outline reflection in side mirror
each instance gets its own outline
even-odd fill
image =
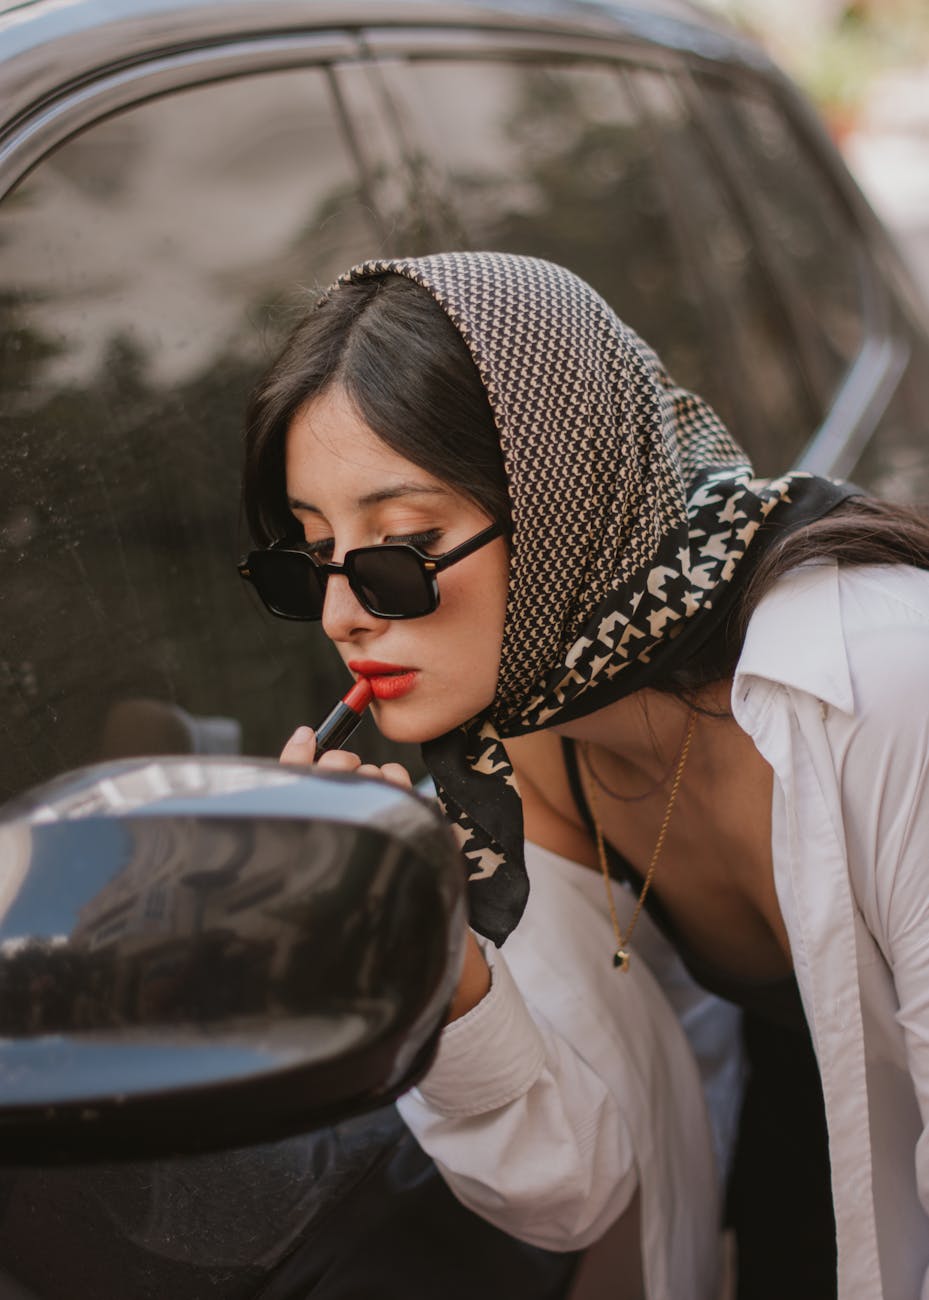
[[[274,1139],[383,1104],[414,1083],[430,1061],[462,960],[465,917],[462,860],[447,827],[426,801],[379,781],[306,772],[256,760],[167,758],[102,764],[59,779],[0,811],[0,1150],[8,1163],[159,1155]]]

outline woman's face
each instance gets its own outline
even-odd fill
[[[497,538],[439,574],[440,605],[434,612],[412,620],[385,620],[366,612],[342,575],[329,576],[322,623],[352,673],[370,677],[375,694],[374,713],[380,731],[394,741],[421,743],[447,732],[489,706],[494,696],[499,667],[508,579],[508,557],[505,539]],[[362,420],[341,388],[334,386],[304,405],[293,419],[286,439],[286,483],[290,506],[309,544],[318,548],[322,558],[341,561],[348,549],[391,542],[411,542],[424,551],[440,555],[472,537],[492,522],[480,507],[385,445]]]

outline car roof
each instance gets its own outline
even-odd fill
[[[52,13],[79,12],[98,25],[126,13],[143,18],[147,15],[168,12],[178,14],[201,14],[215,18],[218,10],[238,11],[238,22],[245,18],[253,21],[260,14],[264,22],[277,11],[290,11],[290,20],[335,23],[392,19],[399,21],[433,22],[466,10],[521,14],[536,20],[570,14],[575,18],[584,15],[610,14],[627,9],[721,29],[729,26],[718,15],[689,0],[638,0],[630,5],[618,0],[503,0],[499,3],[484,3],[479,0],[457,0],[457,4],[438,0],[374,0],[336,0],[327,4],[306,0],[228,0],[219,7],[214,0],[0,0],[0,18],[15,13],[26,19]]]
[[[760,49],[717,16],[686,0],[447,0],[224,0],[220,5],[214,0],[0,0],[0,64],[4,89],[0,130],[52,94],[111,68],[124,67],[143,58],[257,36],[286,38],[321,31],[342,33],[348,38],[359,30],[469,28],[492,32],[611,38],[684,51],[711,60],[771,67]]]

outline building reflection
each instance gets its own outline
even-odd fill
[[[84,835],[83,853],[100,852],[115,855],[110,880],[79,906],[71,933],[50,938],[25,935],[0,943],[0,1034],[149,1032],[157,1027],[227,1030],[255,1017],[290,1019],[309,1012],[326,1015],[401,1004],[415,1012],[418,988],[430,985],[430,969],[444,958],[444,925],[428,925],[431,898],[423,864],[394,839],[368,827],[316,820],[130,816],[120,820],[125,836],[94,836],[95,817],[69,823],[67,842],[73,852],[76,836]],[[415,952],[401,936],[409,936],[411,910],[421,909],[427,937]],[[32,826],[36,854],[46,828]]]

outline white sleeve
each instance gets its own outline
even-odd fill
[[[492,986],[482,1002],[443,1031],[437,1059],[418,1088],[398,1101],[401,1114],[459,1199],[481,1216],[520,1239],[551,1250],[578,1250],[596,1241],[627,1208],[637,1188],[640,1194],[642,1259],[649,1297],[698,1300],[714,1295],[718,1252],[718,1185],[708,1119],[695,1059],[677,1019],[644,960],[634,958],[629,971],[619,972],[611,966],[615,940],[605,906],[576,885],[575,875],[588,869],[561,862],[567,873],[529,859],[531,888],[526,913],[499,953],[491,951]]]
[[[855,643],[853,661],[857,708],[855,722],[842,733],[841,768],[843,808],[865,866],[854,882],[859,905],[891,971],[899,1005],[896,1018],[904,1032],[908,1068],[913,1081],[923,1128],[915,1152],[918,1194],[925,1213],[929,1216],[929,626],[914,624],[893,629],[893,663],[888,662],[888,635],[879,628]],[[929,1296],[929,1278],[922,1293]]]
[[[433,1157],[457,1197],[471,1209],[520,1239],[553,1250],[577,1250],[598,1239],[627,1206],[637,1186],[633,1147],[620,1104],[600,1075],[550,1026],[539,1008],[530,1009],[516,986],[503,954],[487,949],[493,982],[489,994],[470,1012],[444,1029],[436,1061],[420,1087],[400,1098],[398,1109],[424,1149]]]

